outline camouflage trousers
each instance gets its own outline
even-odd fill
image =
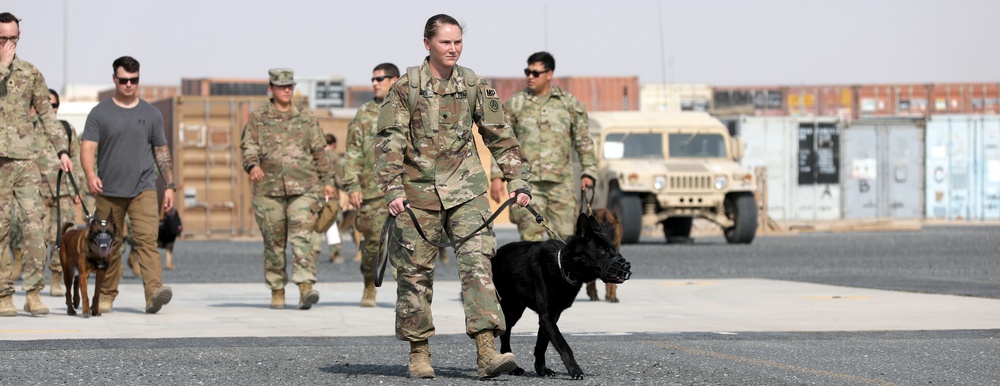
[[[577,201],[578,192],[574,192],[576,186],[571,182],[530,182],[532,189],[531,205],[538,213],[542,215],[548,225],[564,240],[574,233],[575,222],[578,216]],[[541,241],[545,239],[546,232],[544,228],[536,222],[534,217],[527,209],[512,204],[509,212],[511,222],[517,225],[521,240],[528,241]]]
[[[272,290],[283,289],[288,281],[286,266],[286,245],[290,244],[292,252],[292,282],[297,284],[302,283],[315,283],[317,258],[321,249],[321,239],[323,235],[313,230],[313,225],[316,221],[323,202],[316,193],[291,196],[272,196],[256,195],[253,200],[253,208],[256,221],[260,228],[264,244],[264,274],[266,286]]]
[[[396,219],[398,243],[391,255],[392,264],[397,269],[396,336],[399,340],[418,341],[427,339],[435,334],[431,309],[435,263],[439,249],[421,238],[407,213],[401,213]],[[491,224],[466,242],[457,246],[456,252],[466,324],[466,332],[470,337],[481,331],[492,330],[505,331],[506,324],[492,278],[491,259],[495,252],[495,236]],[[428,239],[447,242],[446,232],[455,237],[464,237],[480,226],[491,214],[488,200],[484,194],[472,200],[453,208],[442,211],[434,211],[411,208]]]
[[[23,278],[22,289],[26,291],[33,290],[40,290],[44,288],[44,269],[45,251],[43,222],[46,214],[44,203],[39,193],[41,182],[40,172],[34,160],[27,160],[0,158],[0,251],[6,253],[10,248],[12,217],[12,211],[17,211],[18,224],[22,233]],[[12,264],[0,264],[0,297],[11,296],[15,291],[11,276]]]
[[[375,272],[373,266],[374,262],[377,258],[382,228],[389,213],[388,208],[383,197],[376,198],[363,201],[361,207],[358,211],[355,223],[355,227],[363,236],[359,249],[361,250],[362,260],[360,266],[360,270],[364,279],[374,279]]]
[[[131,221],[133,233],[132,235],[139,258],[138,262],[143,283],[145,299],[149,302],[156,290],[162,287],[162,268],[157,244],[159,215],[159,204],[157,190],[147,190],[134,197],[116,197],[98,196],[95,203],[96,207],[94,214],[98,219],[105,219],[111,212],[115,222],[115,239],[108,257],[108,267],[104,282],[101,285],[101,295],[113,301],[119,293],[118,289],[123,269],[122,264],[123,240],[126,214]]]

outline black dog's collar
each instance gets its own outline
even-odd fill
[[[572,280],[563,269],[561,263],[561,248],[557,251],[557,256],[556,258],[559,271],[563,279],[569,284],[574,286],[579,285],[579,282]]]

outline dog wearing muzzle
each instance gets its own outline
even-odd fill
[[[59,256],[63,269],[63,277],[66,293],[67,315],[74,315],[82,300],[83,305],[82,314],[84,318],[101,315],[98,303],[100,287],[103,282],[109,264],[108,260],[115,236],[116,223],[113,216],[110,212],[106,219],[91,218],[86,228],[78,229],[70,229],[75,225],[71,223],[66,223],[60,228],[63,234],[60,244]],[[87,282],[90,272],[95,272],[96,276],[93,299],[93,303],[89,302],[87,291]]]

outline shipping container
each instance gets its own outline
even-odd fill
[[[552,79],[551,84],[557,86],[570,93],[586,106],[587,111],[635,111],[639,110],[640,89],[637,77],[557,77]],[[483,79],[495,89],[501,100],[506,101],[517,91],[525,89],[527,85],[525,77],[508,78],[484,77]]]
[[[848,86],[827,85],[825,86],[789,86],[784,89],[786,114],[790,116],[828,116],[837,117],[843,121],[849,121],[852,117],[853,97],[852,88]]]
[[[1000,88],[998,83],[957,83],[953,84],[933,84],[931,90],[929,114],[1000,114]]]
[[[247,175],[242,168],[242,158],[239,146],[243,129],[252,111],[268,103],[267,96],[240,96],[222,97],[179,96],[153,103],[164,116],[164,128],[173,157],[177,187],[176,206],[185,225],[185,237],[224,239],[236,237],[259,237],[259,231],[252,212],[252,192]],[[317,112],[321,127],[327,132],[334,132],[338,137],[338,143],[343,142],[348,118],[331,116],[327,113]],[[295,104],[302,106],[306,104],[305,99],[296,99]]]
[[[186,96],[267,96],[269,82],[267,77],[262,78],[244,79],[210,78],[185,78],[181,79],[181,95]]]
[[[778,221],[801,220],[833,220],[841,218],[840,148],[841,122],[837,117],[766,117],[744,116],[736,119],[733,125],[746,144],[746,149],[742,164],[745,168],[766,167],[767,186],[766,199],[770,217]]]
[[[933,87],[933,84],[868,84],[854,86],[853,91],[855,99],[855,119],[860,119],[874,117],[923,117],[930,112],[929,96]]]
[[[756,86],[738,87],[726,86],[724,87],[713,87],[711,111],[713,115],[721,116],[734,115],[761,116],[786,116],[786,86]]]
[[[888,118],[884,119],[865,119],[852,122],[850,126],[843,130],[843,155],[842,159],[843,181],[843,216],[847,219],[920,219],[924,216],[923,203],[923,164],[924,118]]]
[[[640,86],[640,111],[697,111],[708,112],[711,106],[712,90],[709,85],[701,84],[648,84]]]
[[[955,220],[1000,220],[1000,116],[992,115],[932,115],[927,124],[925,173],[927,218]]]

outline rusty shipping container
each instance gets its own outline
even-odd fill
[[[243,128],[253,110],[268,103],[268,96],[239,96],[223,97],[179,96],[152,103],[161,111],[164,118],[164,130],[173,154],[177,192],[176,206],[185,224],[184,237],[211,239],[226,239],[242,237],[259,237],[259,230],[252,213],[252,192],[247,175],[241,168],[242,160],[239,145]],[[341,143],[349,119],[317,112],[324,131],[335,133]],[[295,103],[302,106],[307,102],[303,99],[297,99]]]
[[[719,116],[737,116],[741,115],[756,116],[786,116],[786,87],[782,86],[723,86],[721,87],[713,87],[711,114]]]
[[[557,77],[552,79],[551,84],[559,87],[570,93],[585,105],[588,111],[638,111],[640,91],[638,77]],[[507,78],[493,77],[483,77],[496,91],[501,99],[506,102],[515,92],[526,88],[526,79],[522,77]]]
[[[179,94],[179,89],[177,86],[161,85],[141,85],[137,90],[138,97],[148,102],[152,102],[173,97]],[[116,93],[116,88],[113,87],[108,89],[100,91],[97,96],[97,100],[100,101],[111,98]]]
[[[847,122],[852,118],[853,104],[853,90],[851,86],[837,85],[823,85],[819,86],[791,86],[784,88],[786,116],[802,116],[806,117],[819,116],[837,117]]]

